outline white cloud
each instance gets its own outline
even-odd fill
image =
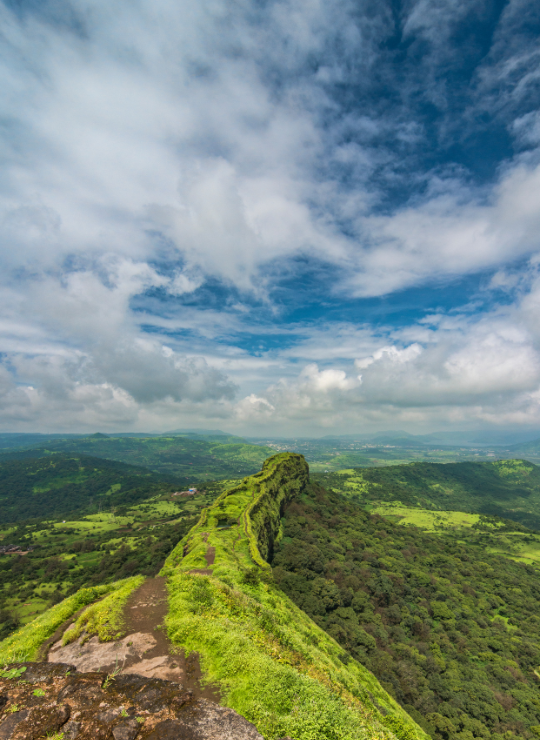
[[[307,0],[280,0],[266,5],[150,0],[130,4],[82,1],[65,7],[60,20],[48,3],[17,12],[0,4],[4,44],[0,72],[4,126],[0,134],[0,209],[3,294],[0,319],[2,416],[5,425],[54,423],[60,427],[179,426],[178,418],[208,418],[255,425],[258,418],[279,425],[386,423],[395,413],[419,425],[435,417],[491,419],[514,404],[514,413],[533,418],[538,384],[538,287],[506,264],[540,250],[540,169],[530,151],[502,164],[493,182],[478,187],[457,167],[435,172],[409,169],[427,133],[411,106],[419,80],[432,63],[433,74],[421,82],[425,96],[444,111],[449,99],[439,69],[455,62],[450,42],[454,27],[477,5],[429,0],[408,3],[402,19],[404,37],[428,42],[430,62],[402,86],[384,61],[380,43],[396,31],[388,6],[365,14],[350,0],[324,3]],[[277,328],[297,343],[252,357],[242,339],[251,332],[270,335],[282,309],[271,302],[273,276],[292,270],[290,258],[328,262],[335,271],[318,286],[318,296],[378,296],[438,279],[488,269],[496,271],[489,287],[519,293],[516,305],[478,318],[439,315],[399,331],[363,323]],[[537,112],[516,112],[509,102],[525,99],[537,77],[537,57],[531,48],[505,48],[499,31],[496,61],[480,69],[467,120],[481,109],[498,110],[490,95],[499,83],[513,87],[504,95],[509,130],[523,146],[539,144]],[[185,306],[179,299],[195,295],[211,279],[231,289],[231,305],[223,309],[211,305]],[[380,73],[403,99],[394,112],[382,112],[365,91]],[[379,211],[389,183],[398,190],[411,182],[427,189],[404,205]],[[258,327],[243,299],[249,293],[268,308]],[[352,84],[362,103],[353,109],[332,90],[336,83],[341,91]],[[502,15],[505,24],[516,23],[519,3],[512,2]],[[450,107],[440,127],[441,145],[453,114]],[[244,398],[235,405],[236,386]]]

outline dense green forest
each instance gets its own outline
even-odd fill
[[[242,438],[223,435],[206,437],[190,434],[183,435],[136,437],[121,436],[117,437],[99,434],[83,437],[69,437],[58,439],[51,438],[32,447],[23,454],[31,456],[58,453],[69,455],[83,455],[114,460],[128,464],[145,467],[157,473],[194,480],[240,477],[257,472],[266,458],[274,452],[270,448],[246,443]],[[6,451],[5,457],[21,458],[21,450],[15,453]]]
[[[472,512],[514,520],[532,529],[540,529],[540,467],[524,460],[505,460],[489,462],[465,462],[441,464],[421,462],[377,468],[347,470],[340,473],[319,474],[314,477],[325,486],[361,501],[364,505],[372,502],[395,501],[423,508]]]
[[[314,483],[307,494],[287,507],[284,519],[284,537],[273,561],[274,578],[287,594],[353,656],[373,671],[382,684],[435,740],[532,738],[540,735],[540,617],[539,610],[540,586],[538,570],[486,552],[480,543],[468,542],[465,534],[426,534],[415,528],[401,527],[367,512],[351,501]]]
[[[32,519],[40,520],[49,517],[67,516],[76,513],[89,513],[103,507],[110,509],[120,505],[132,504],[150,497],[163,489],[170,490],[175,486],[170,478],[159,476],[145,469],[116,462],[82,455],[74,456],[57,454],[35,459],[25,459],[5,460],[0,462],[0,520],[2,524]],[[180,479],[174,484],[181,485],[188,481]]]

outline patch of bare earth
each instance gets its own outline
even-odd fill
[[[198,656],[195,652],[186,657],[185,652],[171,645],[167,637],[165,622],[167,611],[167,593],[164,577],[148,578],[129,598],[124,611],[125,635],[121,640],[101,643],[96,635],[90,638],[84,634],[76,641],[64,646],[61,639],[51,646],[47,658],[49,662],[73,664],[81,672],[102,671],[118,674],[131,674],[174,682],[181,685],[184,690],[190,690],[195,699],[202,698],[216,703],[220,701],[219,688],[208,685],[201,686],[201,671]]]

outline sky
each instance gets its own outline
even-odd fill
[[[540,5],[532,0],[201,0],[0,0],[0,254],[0,430],[10,432],[164,431],[179,428],[223,429],[246,435],[318,436],[401,429],[414,433],[454,429],[540,429]]]

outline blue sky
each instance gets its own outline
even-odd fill
[[[5,431],[164,430],[174,428],[222,428],[243,434],[318,435],[399,428],[418,433],[440,429],[540,429],[540,113],[540,8],[532,0],[371,2],[297,0],[224,2],[13,0],[0,2],[1,210],[0,428]]]

